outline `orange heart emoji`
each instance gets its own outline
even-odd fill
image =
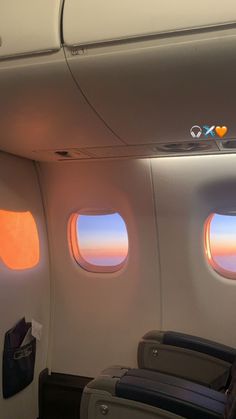
[[[228,129],[226,126],[222,126],[221,128],[221,126],[217,126],[215,129],[215,130],[217,134],[220,138],[223,138],[226,133],[227,133]]]

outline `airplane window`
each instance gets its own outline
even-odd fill
[[[0,259],[9,269],[16,270],[22,270],[35,267],[39,261],[39,240],[37,227],[35,221],[31,212],[17,212],[2,210],[0,210]]]
[[[126,225],[122,217],[117,213],[103,213],[101,214],[75,214],[71,217],[70,224],[70,229],[71,247],[73,255],[76,261],[85,269],[92,272],[113,272],[119,270],[124,264],[127,258],[128,252],[128,237]]]
[[[213,268],[215,270],[220,274],[225,277],[233,279],[236,279],[236,215],[231,214],[229,215],[215,214],[211,214],[208,218],[206,222],[205,229],[205,250],[208,261]]]

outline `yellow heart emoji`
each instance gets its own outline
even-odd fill
[[[215,130],[217,134],[220,138],[223,138],[226,133],[227,133],[228,129],[226,126],[217,126],[215,129]]]

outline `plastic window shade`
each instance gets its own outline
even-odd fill
[[[14,270],[23,270],[35,267],[39,262],[40,254],[38,230],[33,216],[31,212],[17,212],[2,210],[0,210],[0,258],[7,268]]]

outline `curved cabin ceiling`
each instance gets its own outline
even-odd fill
[[[190,3],[184,0],[178,2],[159,0],[115,2],[88,0],[65,0],[64,5],[59,0],[38,2],[29,0],[7,2],[3,0],[0,22],[0,84],[1,88],[0,107],[0,149],[36,160],[68,160],[124,157],[219,153],[234,152],[236,147],[236,132],[234,110],[236,83],[235,77],[236,61],[235,53],[236,35],[236,6],[234,0],[216,3],[212,0]],[[192,136],[190,130],[194,126],[201,128],[200,136]]]

